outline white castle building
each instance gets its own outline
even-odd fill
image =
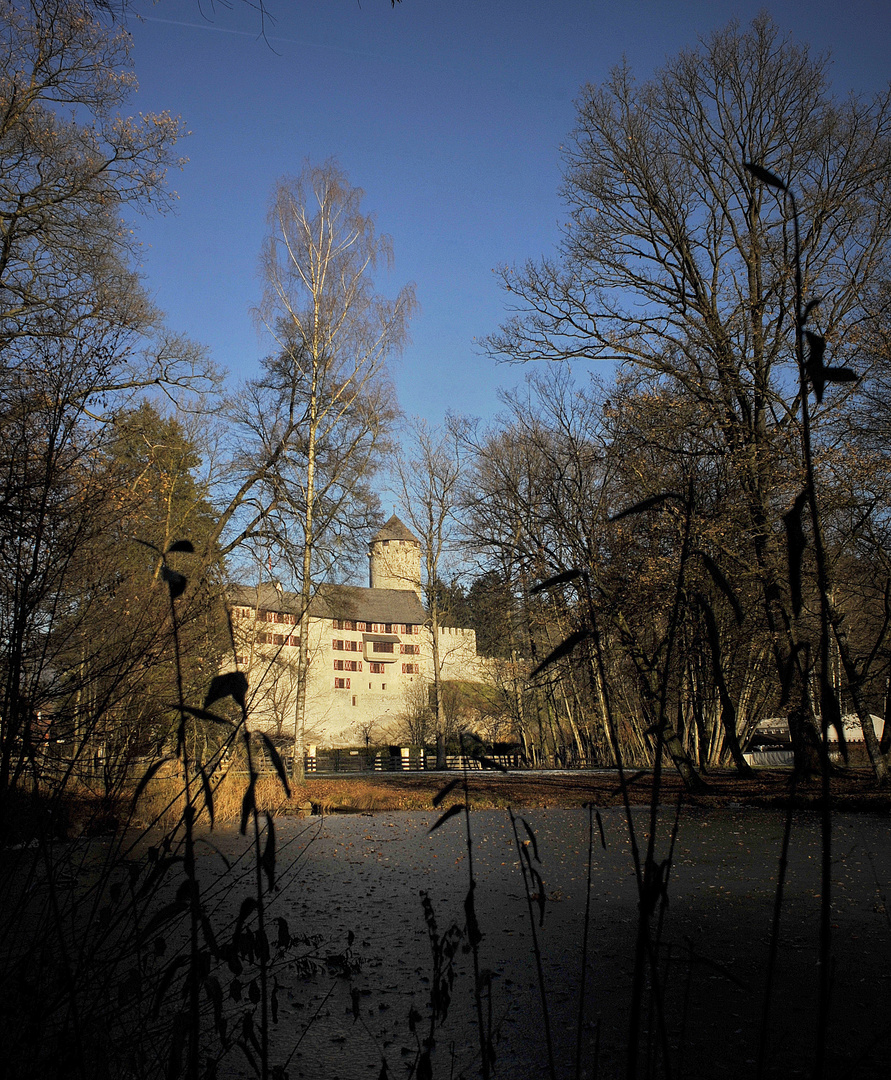
[[[319,587],[310,604],[308,632],[308,667],[304,744],[331,747],[354,746],[385,733],[411,704],[426,700],[433,675],[431,626],[421,601],[421,544],[395,514],[371,540],[369,552],[369,588],[328,584]],[[284,592],[270,583],[256,587],[236,586],[229,591],[238,665],[248,674],[251,723],[286,736],[293,736],[297,700],[300,606],[300,595]],[[487,661],[478,657],[474,630],[442,626],[438,632],[442,679],[469,682],[487,682]]]

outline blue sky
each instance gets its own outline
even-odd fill
[[[181,147],[191,161],[171,180],[180,197],[176,214],[139,222],[146,285],[174,329],[204,344],[234,382],[253,376],[268,347],[250,316],[261,292],[257,268],[268,200],[276,178],[334,155],[366,196],[365,206],[394,241],[395,265],[390,281],[379,279],[382,292],[414,281],[421,308],[412,325],[412,342],[394,371],[403,411],[439,424],[447,411],[488,418],[498,410],[497,389],[518,384],[524,372],[486,359],[474,342],[497,328],[507,311],[492,269],[554,251],[563,212],[559,197],[561,140],[574,126],[574,100],[584,82],[600,83],[624,54],[640,80],[648,77],[666,58],[734,18],[745,24],[766,8],[782,30],[832,56],[833,89],[872,94],[891,79],[891,5],[885,0],[738,3],[718,0],[405,0],[393,10],[388,0],[265,0],[276,22],[267,24],[267,41],[260,39],[258,13],[236,0],[230,8],[210,0],[159,0],[128,21],[139,88],[135,109],[179,113],[191,134]]]

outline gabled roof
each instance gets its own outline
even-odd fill
[[[372,543],[379,541],[403,540],[420,546],[420,542],[411,532],[398,517],[394,514],[378,532],[372,539]]]
[[[353,619],[366,622],[422,625],[427,621],[424,609],[416,593],[409,589],[375,589],[344,585],[321,585],[310,604],[310,615],[321,618]]]
[[[366,588],[348,585],[321,584],[310,602],[310,617],[347,619],[379,623],[398,623],[422,625],[426,622],[426,615],[417,594],[412,590]],[[299,594],[282,591],[267,583],[259,586],[232,585],[227,592],[232,604],[300,615],[301,600]]]
[[[264,583],[258,586],[249,586],[238,584],[230,585],[227,590],[227,597],[231,605],[290,613],[299,616],[301,608],[301,599],[299,594],[288,592],[277,588],[270,583]]]

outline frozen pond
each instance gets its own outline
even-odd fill
[[[282,989],[273,1061],[285,1063],[290,1079],[347,1080],[379,1076],[384,1058],[390,1078],[406,1076],[418,1049],[408,1018],[414,1011],[423,1036],[429,1015],[431,952],[420,892],[430,894],[440,933],[453,921],[463,926],[469,869],[463,815],[428,833],[439,815],[428,813],[382,813],[277,822],[281,881],[270,903],[270,918],[285,917],[291,932],[322,936],[321,953],[343,953],[351,931],[360,968],[350,979],[324,974],[302,978],[279,972]],[[784,820],[777,812],[742,809],[682,812],[668,890],[669,904],[661,936],[659,967],[664,986],[666,1040],[673,1049],[674,1076],[754,1076],[764,994],[764,978]],[[887,907],[891,869],[888,818],[872,815],[837,816],[833,840],[833,929],[836,960],[828,1075],[885,1076],[891,996],[891,934]],[[508,813],[494,810],[471,813],[481,965],[492,974],[492,1023],[495,1030],[495,1076],[549,1075],[530,920]],[[595,837],[581,1076],[594,1076],[595,1046],[599,1045],[599,1077],[623,1074],[638,895],[623,810],[602,811],[606,850]],[[548,905],[540,934],[557,1076],[572,1077],[577,1032],[588,849],[588,816],[585,810],[531,810],[523,814],[536,835]],[[777,981],[770,1023],[768,1076],[806,1075],[816,1021],[816,972],[820,879],[819,819],[801,812],[795,816],[781,925]],[[451,1010],[433,1056],[434,1076],[480,1075],[470,956],[459,953]],[[206,838],[231,860],[245,843],[236,833],[217,830]],[[221,858],[203,844],[198,876],[211,888]],[[656,860],[666,857],[672,814],[661,815]],[[233,1060],[225,1076],[250,1076],[250,1069]],[[634,810],[635,826],[644,833],[649,811]]]

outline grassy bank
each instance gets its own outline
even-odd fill
[[[19,792],[9,808],[8,843],[26,840],[42,829],[52,836],[69,837],[107,833],[125,822],[144,828],[157,824],[167,827],[181,818],[184,802],[181,782],[173,777],[153,779],[141,794],[132,818],[132,791],[112,798],[83,786],[71,785],[62,797],[46,800]],[[288,800],[276,776],[260,776],[255,789],[258,810],[280,815],[347,812],[432,811],[437,794],[460,774],[431,772],[411,774],[373,774],[311,778],[294,788]],[[557,773],[546,775],[517,772],[505,774],[489,772],[468,774],[469,803],[473,809],[522,808],[570,808],[591,804],[599,808],[621,805],[621,793],[616,774]],[[800,784],[792,791],[789,772],[764,770],[753,779],[744,779],[731,772],[711,774],[705,791],[695,794],[685,793],[678,776],[664,773],[661,779],[662,804],[674,804],[680,796],[685,805],[709,809],[739,806],[782,809],[790,805],[817,808],[821,799],[820,784]],[[831,780],[832,806],[841,811],[891,812],[891,791],[877,787],[871,772],[852,770]],[[230,823],[240,818],[246,778],[227,774],[214,784],[214,822]],[[652,773],[636,773],[629,785],[630,802],[639,805],[650,804]],[[443,808],[463,799],[463,784],[448,796]],[[202,799],[202,820],[208,821]]]
[[[468,775],[470,805],[475,809],[513,807],[576,807],[592,803],[598,807],[621,805],[622,799],[616,775],[571,773],[540,775],[521,773],[486,773]],[[450,772],[407,775],[384,774],[358,777],[308,779],[297,796],[329,810],[388,811],[434,809],[433,798],[456,774]],[[678,775],[661,775],[661,802],[672,803],[681,795],[685,804],[706,809],[740,805],[783,808],[792,803],[803,807],[820,805],[820,783],[798,785],[794,792],[790,786],[790,773],[778,770],[759,772],[755,779],[744,779],[733,773],[716,773],[707,777],[707,789],[695,795],[685,794]],[[877,787],[871,772],[853,771],[831,779],[832,804],[839,810],[891,812],[891,792]],[[650,804],[652,773],[635,774],[629,789],[631,801],[639,805]],[[464,796],[456,789],[445,805]]]

